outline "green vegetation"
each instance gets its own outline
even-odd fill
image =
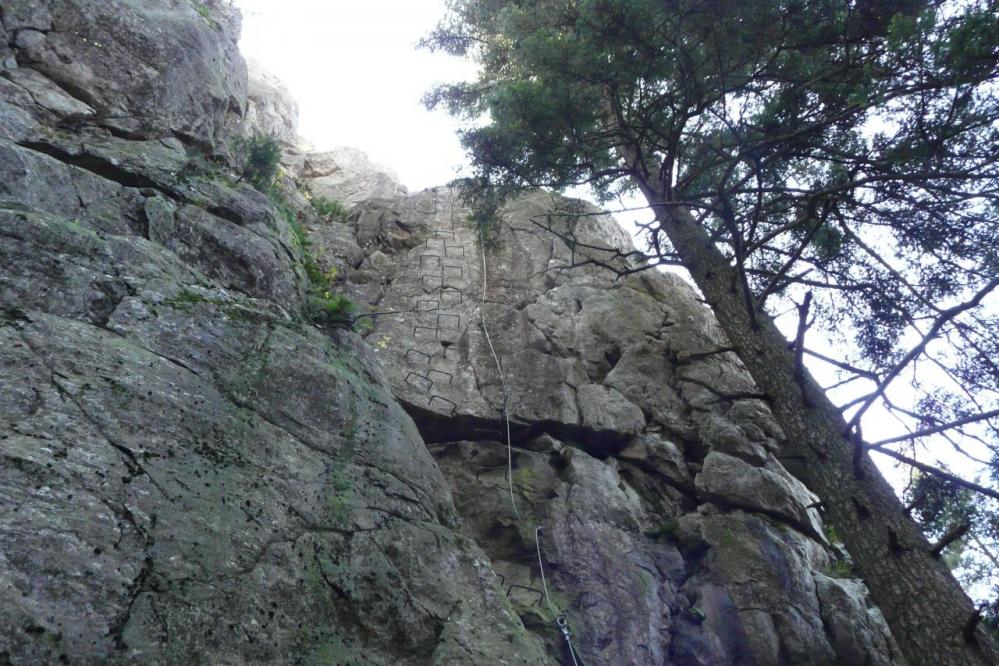
[[[307,315],[313,322],[322,326],[347,329],[353,325],[356,308],[354,303],[344,295],[335,293],[334,282],[338,276],[337,268],[332,267],[324,271],[311,250],[307,232],[300,222],[282,187],[276,180],[281,154],[279,143],[272,137],[257,136],[237,139],[234,149],[242,169],[241,178],[249,181],[260,191],[267,194],[279,216],[287,222],[302,256],[303,265],[308,281],[306,300]],[[321,198],[312,204],[318,214],[326,216],[345,214],[346,209],[337,202]]]
[[[835,544],[842,543],[842,541],[833,525],[829,523],[823,523],[823,531],[826,538],[831,544]]]
[[[353,483],[343,467],[338,467],[333,470],[329,479],[329,485],[332,491],[327,500],[327,509],[329,518],[334,524],[341,525],[346,524],[352,508],[351,503],[353,488]]]
[[[837,578],[850,578],[857,577],[857,574],[852,565],[847,559],[838,559],[829,566],[824,569],[823,573],[830,577]]]
[[[321,295],[309,297],[309,313],[314,322],[321,325],[337,328],[349,328],[352,324],[355,311],[355,304],[348,298],[340,294],[332,294],[326,292]]]
[[[212,27],[216,29],[222,29],[222,21],[228,22],[235,16],[238,11],[232,0],[189,0],[195,11]]]
[[[214,22],[209,6],[199,0],[190,0],[191,4],[197,13],[207,21]]]
[[[175,297],[166,301],[167,304],[180,309],[187,309],[199,304],[209,302],[209,299],[199,293],[185,289],[182,289]]]
[[[250,183],[261,192],[269,193],[275,182],[281,157],[281,149],[278,140],[273,136],[258,134],[248,137],[238,137],[233,140],[231,146],[240,181],[245,180]]]
[[[317,324],[324,326],[338,328],[351,328],[355,320],[356,305],[344,295],[334,293],[334,283],[339,273],[334,266],[324,272],[306,246],[303,250],[304,258],[304,266],[309,282],[307,298],[307,308],[310,319]]]
[[[701,624],[705,621],[706,617],[703,611],[698,606],[694,606],[690,608],[683,614],[686,619],[695,624]]]
[[[342,219],[346,217],[348,210],[341,202],[323,197],[314,197],[311,201],[312,206],[319,216],[329,221]]]

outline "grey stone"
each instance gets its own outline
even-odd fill
[[[512,606],[547,645],[549,655],[561,654],[564,645],[554,623],[556,613],[566,611],[581,663],[650,664],[668,663],[669,634],[675,593],[669,575],[681,576],[683,564],[675,547],[667,541],[656,541],[641,534],[653,527],[638,495],[625,484],[614,468],[572,448],[565,448],[562,457],[553,458],[542,452],[516,451],[514,478],[519,519],[514,515],[503,472],[506,453],[504,445],[491,442],[455,442],[431,447],[452,488],[465,532],[491,554],[493,566],[503,577]],[[556,610],[552,612],[544,598],[540,570],[519,553],[536,553],[539,547],[545,564],[546,583]]]
[[[358,149],[346,147],[338,147],[329,151],[306,154],[301,175],[309,191],[315,196],[337,201],[346,206],[350,207],[368,199],[391,197],[406,193],[406,189],[400,184],[395,173],[386,167],[371,162],[367,155]]]
[[[902,656],[889,631],[880,611],[870,605],[867,589],[861,581],[854,579],[832,577],[816,572],[814,576],[823,621],[828,627],[832,645],[836,651],[838,659],[837,663],[846,666],[878,666],[904,663]]]
[[[264,70],[262,66],[251,59],[247,61],[248,79],[247,108],[244,120],[244,133],[248,135],[257,134],[271,136],[287,144],[296,144],[298,140],[297,132],[299,111],[297,104],[281,81]]]
[[[697,490],[707,499],[728,505],[759,511],[785,520],[815,537],[822,539],[821,520],[814,506],[818,499],[792,476],[771,456],[763,466],[754,466],[738,458],[716,451],[712,451],[704,458],[703,467],[695,479]]]
[[[685,637],[683,643],[703,646],[694,652],[704,655],[696,663],[797,663],[834,664],[836,656],[825,633],[812,574],[813,568],[821,565],[821,550],[814,542],[791,530],[782,530],[757,517],[737,511],[730,514],[699,513],[686,515],[680,519],[678,538],[688,552],[702,552],[691,575],[679,592],[691,605],[686,617],[700,620],[699,631],[716,635],[717,641],[698,640],[692,626],[684,627],[684,634],[694,633],[695,637]]]
[[[32,69],[21,67],[8,71],[7,76],[16,84],[26,91],[37,105],[61,118],[86,118],[94,115],[95,111],[90,105],[72,96],[59,86],[44,76]]]
[[[49,93],[37,102],[62,112],[97,114],[104,125],[137,137],[182,136],[207,147],[221,140],[229,115],[243,115],[246,93],[246,67],[237,50],[238,24],[220,16],[208,22],[196,12],[192,3],[172,3],[165,0],[134,2],[123,0],[49,0],[43,3],[18,0],[5,10],[7,29],[30,28],[46,33],[44,43],[26,45],[32,69],[66,91],[72,91],[73,106]]]
[[[635,463],[645,469],[653,471],[678,487],[689,489],[693,487],[693,480],[683,453],[677,445],[656,433],[647,433],[633,439],[625,449],[620,452],[619,457],[623,460]]]
[[[581,421],[583,427],[598,431],[610,430],[625,436],[636,434],[642,431],[645,425],[645,419],[640,408],[630,402],[615,389],[593,384],[585,384],[576,389]]]
[[[762,466],[767,462],[768,450],[757,441],[753,441],[737,424],[716,414],[710,414],[704,417],[705,422],[701,424],[705,444],[712,450],[741,458],[755,466]]]
[[[3,25],[7,31],[14,32],[24,29],[29,29],[45,32],[52,30],[52,16],[50,10],[50,3],[38,2],[34,0],[6,0],[3,9]]]

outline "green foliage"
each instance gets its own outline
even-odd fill
[[[351,300],[340,294],[332,294],[326,292],[319,296],[312,296],[309,300],[310,315],[317,324],[337,328],[349,328],[352,324],[356,306]]]
[[[209,302],[208,298],[199,293],[185,289],[182,289],[174,298],[169,300],[168,303],[181,309],[185,309],[198,304]]]
[[[835,578],[853,578],[858,576],[851,563],[845,559],[838,559],[829,566],[823,571],[827,576]]]
[[[838,533],[835,528],[832,524],[827,522],[823,524],[823,531],[826,538],[831,544],[836,544],[843,543]]]
[[[311,260],[311,256],[308,251],[308,248],[311,243],[308,238],[307,232],[298,219],[296,212],[289,202],[280,187],[275,184],[269,188],[267,193],[275,209],[278,213],[288,224],[294,236],[296,243],[305,254],[306,258],[306,263]]]
[[[216,29],[222,29],[222,22],[229,22],[238,15],[238,10],[235,6],[232,0],[189,0],[191,5],[198,14],[211,26]]]
[[[197,13],[203,18],[208,21],[213,21],[211,11],[207,4],[198,0],[190,0],[191,4]]]
[[[444,20],[423,45],[475,59],[480,66],[478,81],[440,85],[424,98],[430,107],[443,107],[467,123],[460,136],[473,161],[473,215],[480,230],[493,223],[501,202],[526,187],[566,188],[586,184],[605,200],[643,184],[644,195],[682,203],[697,215],[727,257],[751,249],[744,260],[749,288],[778,298],[802,295],[795,285],[832,285],[812,309],[831,330],[843,331],[843,318],[857,324],[856,350],[881,371],[897,357],[912,323],[927,313],[927,304],[959,294],[999,271],[999,175],[992,148],[999,140],[999,112],[994,85],[999,76],[999,20],[994,1],[966,2],[942,11],[936,3],[920,0],[854,4],[844,0],[719,3],[713,0],[588,0],[577,2],[510,3],[493,0],[454,0]],[[999,374],[981,358],[986,354],[958,354],[961,372],[999,389]],[[661,232],[655,232],[649,249],[664,258],[674,250]],[[999,351],[999,340],[969,342],[967,346]],[[883,259],[894,253],[906,262],[902,273]],[[883,288],[900,277],[919,289]]]
[[[645,532],[646,536],[653,539],[672,539],[676,533],[679,526],[678,520],[670,519],[657,528],[653,530]]]
[[[338,273],[335,267],[323,272],[316,261],[310,254],[306,253],[304,264],[310,284],[307,296],[307,307],[310,318],[319,325],[336,328],[351,328],[355,322],[356,305],[347,297],[334,292],[333,282],[337,277]]]
[[[992,615],[987,615],[995,624],[999,624],[999,571],[995,566],[999,541],[999,502],[979,497],[970,490],[948,481],[924,474],[917,474],[907,488],[903,498],[912,513],[930,539],[936,541],[957,525],[966,524],[971,526],[965,536],[950,543],[943,551],[942,558],[957,573],[958,577],[980,601],[980,605],[989,609]]]
[[[314,209],[319,216],[328,220],[340,220],[347,216],[348,210],[341,202],[323,197],[313,197],[311,203]]]
[[[268,193],[274,185],[282,153],[279,142],[275,137],[261,134],[256,134],[249,137],[237,137],[232,142],[232,149],[241,180],[246,180],[261,192]]]
[[[705,613],[698,606],[691,606],[683,615],[686,619],[694,624],[699,625],[705,621],[706,617]]]
[[[338,272],[335,266],[323,271],[311,249],[311,244],[306,231],[298,220],[297,214],[278,185],[272,185],[268,190],[268,194],[277,212],[288,224],[302,254],[302,264],[308,280],[306,292],[306,308],[309,319],[318,325],[334,328],[351,328],[355,322],[356,306],[349,298],[337,293],[334,283],[338,277]]]

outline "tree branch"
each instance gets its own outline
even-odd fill
[[[948,423],[938,425],[910,433],[879,441],[868,445],[868,449],[879,449],[887,445],[895,443],[919,438],[931,435],[972,423],[993,418],[999,416],[999,409],[993,411],[968,416]]]
[[[972,299],[943,311],[919,343],[915,346],[887,373],[878,386],[866,399],[847,425],[846,431],[856,426],[863,415],[885,391],[894,379],[917,357],[924,352],[928,344],[936,338],[943,326],[964,312],[978,306],[987,295],[999,285],[999,277],[995,277],[972,297]]]

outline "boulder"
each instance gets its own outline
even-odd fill
[[[345,206],[350,207],[368,199],[377,198],[389,198],[405,193],[407,189],[399,183],[398,178],[392,170],[372,162],[365,153],[355,148],[345,147],[338,147],[329,151],[305,153],[301,176],[312,195],[339,202]]]
[[[59,119],[87,119],[120,135],[135,138],[179,137],[209,149],[221,142],[234,119],[244,114],[246,94],[246,67],[236,45],[239,32],[238,16],[225,12],[222,3],[110,0],[9,0],[4,7],[4,27],[11,32],[34,31],[15,41],[13,49],[18,68],[5,70],[4,75],[28,90],[39,109],[31,109],[38,117],[53,115]]]

